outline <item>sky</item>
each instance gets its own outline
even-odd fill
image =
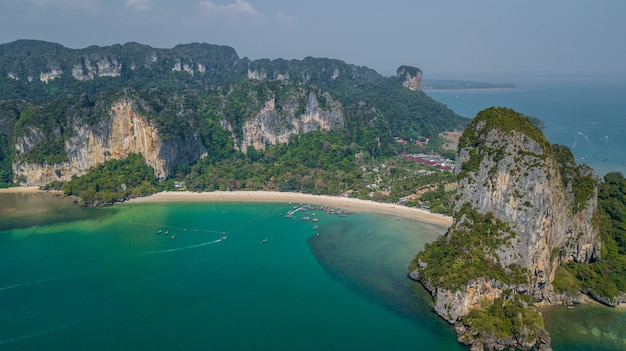
[[[626,0],[320,0],[310,1],[288,0],[0,0],[0,44],[22,39],[36,39],[58,43],[71,48],[137,42],[159,48],[172,48],[178,44],[202,42],[233,47],[239,56],[253,59],[268,58],[302,59],[306,56],[339,59],[348,63],[371,68],[386,76],[394,75],[400,65],[420,67],[426,78],[456,78],[514,76],[605,75],[615,74],[626,75]]]

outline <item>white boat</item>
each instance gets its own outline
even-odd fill
[[[268,242],[268,239],[263,239],[261,242],[261,244],[264,244]]]
[[[219,239],[223,241],[227,239],[227,236],[223,236]]]

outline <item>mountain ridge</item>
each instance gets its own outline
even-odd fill
[[[437,136],[441,131],[462,128],[468,121],[418,90],[422,72],[417,68],[408,69],[413,73],[399,77],[384,77],[373,70],[332,59],[308,57],[302,60],[251,60],[239,57],[233,48],[203,43],[180,44],[171,49],[158,49],[138,43],[131,43],[73,49],[43,41],[22,40],[0,45],[0,137],[5,139],[3,154],[12,154],[12,176],[1,181],[40,185],[50,180],[66,180],[73,175],[80,175],[96,164],[86,159],[80,162],[72,155],[81,154],[99,162],[112,157],[122,157],[131,152],[142,152],[142,147],[129,147],[146,138],[160,138],[176,145],[171,150],[184,150],[188,132],[198,143],[192,157],[161,157],[156,151],[145,161],[154,167],[158,178],[168,178],[181,163],[192,164],[207,154],[226,154],[213,147],[226,148],[228,143],[238,152],[247,153],[249,146],[258,151],[286,141],[292,136],[313,131],[345,130],[354,145],[367,150],[371,155],[392,154],[393,136],[414,139]],[[122,125],[152,125],[158,132],[145,134],[139,139],[128,130],[117,141],[126,144],[124,153],[110,152],[117,147],[94,135],[112,135],[118,114],[112,106],[125,102],[135,107]],[[94,134],[88,129],[107,121],[106,133]],[[76,151],[74,140],[83,140],[92,150]],[[228,135],[229,143],[214,141],[217,134]],[[413,90],[403,84],[410,79]],[[98,150],[105,156],[96,156],[93,150]]]

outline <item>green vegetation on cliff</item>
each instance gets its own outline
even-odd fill
[[[10,154],[9,155],[10,150],[6,136],[0,133],[0,188],[5,188],[9,186],[12,182],[12,158]]]
[[[583,164],[577,166],[572,153],[568,147],[556,144],[552,146],[552,150],[557,162],[561,176],[562,183],[565,189],[572,189],[574,203],[573,208],[576,212],[583,210],[588,202],[593,196],[597,186],[598,181],[591,168]]]
[[[488,133],[495,129],[499,130],[506,134],[512,131],[514,131],[527,136],[539,144],[545,156],[550,152],[550,144],[543,133],[524,115],[512,109],[503,107],[491,107],[479,112],[464,131],[462,136],[459,141],[459,148],[464,148],[470,146],[475,147],[480,146],[486,135]]]
[[[615,298],[626,293],[626,180],[621,173],[613,172],[604,176],[604,181],[599,184],[598,197],[598,212],[596,220],[597,224],[601,229],[602,237],[602,249],[601,258],[590,264],[584,264],[572,262],[559,267],[553,284],[557,291],[573,293],[580,291],[587,292],[606,303],[615,304]]]
[[[524,135],[536,142],[540,148],[540,154],[529,151],[525,153],[541,159],[544,159],[551,154],[551,145],[543,134],[525,115],[521,114],[510,108],[498,107],[491,107],[479,112],[464,131],[459,141],[459,149],[470,148],[469,159],[462,164],[459,179],[464,178],[473,172],[478,171],[481,164],[485,158],[491,157],[494,163],[499,162],[505,155],[505,150],[502,148],[495,148],[487,146],[488,134],[498,130],[503,135],[507,135],[514,131],[521,135]]]
[[[523,339],[529,341],[534,340],[537,336],[538,329],[544,326],[542,317],[538,311],[530,306],[534,303],[533,297],[526,295],[515,295],[510,299],[497,298],[493,301],[484,300],[480,309],[473,309],[463,320],[464,325],[468,326],[468,331],[460,336],[463,342],[471,344],[476,337],[480,338],[488,335],[492,335],[500,339]]]
[[[137,101],[137,109],[156,125],[161,137],[170,140],[194,131],[200,131],[208,149],[215,142],[208,137],[217,126],[224,128],[236,144],[241,144],[243,125],[273,98],[281,118],[288,113],[283,109],[294,107],[289,112],[298,118],[303,113],[310,95],[315,93],[320,110],[339,108],[344,116],[347,141],[358,140],[374,156],[392,156],[392,136],[417,139],[430,136],[434,143],[438,132],[465,127],[467,120],[422,93],[404,88],[397,77],[384,77],[369,68],[351,65],[338,60],[308,57],[303,60],[256,60],[240,59],[232,48],[206,44],[180,45],[172,49],[157,49],[136,43],[103,47],[93,46],[83,49],[69,49],[57,44],[30,40],[22,40],[0,45],[0,127],[0,133],[9,136],[9,147],[13,149],[13,141],[26,135],[32,136],[29,141],[46,140],[39,145],[31,144],[21,157],[24,162],[53,164],[67,160],[62,145],[75,133],[74,128],[85,123],[93,126],[109,115],[107,108],[114,101],[125,98]],[[15,117],[5,117],[7,101],[18,101]]]
[[[516,265],[502,266],[496,258],[495,250],[516,236],[508,225],[490,213],[482,215],[472,208],[470,204],[464,204],[455,215],[459,218],[464,218],[463,224],[460,228],[450,232],[431,243],[426,244],[424,250],[417,254],[409,269],[415,269],[420,261],[426,263],[427,267],[420,271],[421,278],[436,286],[451,290],[458,290],[474,279],[482,277],[488,277],[505,284],[521,284],[528,283],[528,272]]]

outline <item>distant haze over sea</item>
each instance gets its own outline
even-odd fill
[[[445,104],[460,115],[473,118],[479,110],[492,106],[506,106],[524,114],[542,119],[545,123],[544,133],[550,142],[565,145],[571,149],[578,163],[587,163],[601,176],[609,172],[618,171],[626,174],[626,77],[585,77],[573,76],[571,77],[541,78],[541,77],[489,80],[491,82],[509,82],[515,84],[516,89],[479,90],[425,91],[428,95]]]

